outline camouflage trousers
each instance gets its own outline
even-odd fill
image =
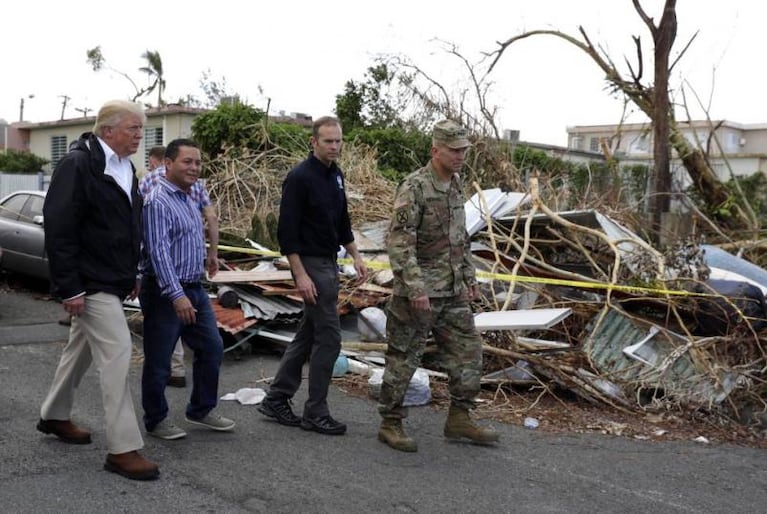
[[[410,381],[423,356],[428,336],[432,333],[439,351],[440,362],[447,372],[449,379],[449,389],[452,405],[467,409],[474,408],[474,399],[479,394],[482,363],[481,340],[475,326],[468,300],[465,295],[445,298],[430,298],[431,308],[429,312],[415,311],[406,297],[392,295],[387,306],[387,343],[386,364],[381,387],[378,409],[383,418],[405,418],[408,412],[402,403]]]

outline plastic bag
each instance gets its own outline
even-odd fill
[[[385,338],[387,317],[385,313],[382,309],[375,307],[366,307],[358,313],[357,328],[363,341],[383,341]]]
[[[431,400],[431,393],[428,373],[422,368],[418,368],[413,375],[410,382],[403,401],[403,406],[419,406],[428,404]],[[384,369],[376,369],[372,374],[368,381],[370,393],[373,398],[378,399],[380,395],[380,391]]]

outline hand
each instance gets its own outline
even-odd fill
[[[85,311],[85,295],[83,295],[78,297],[71,299],[63,301],[63,306],[65,311],[69,314],[73,316],[77,316],[83,314]]]
[[[177,316],[186,325],[194,324],[196,321],[196,311],[187,296],[183,296],[173,301],[173,306]]]
[[[479,299],[480,295],[479,287],[477,283],[468,286],[468,297],[469,301],[474,301],[478,299]]]
[[[206,261],[206,265],[209,277],[214,277],[219,269],[219,265],[217,256],[217,252],[215,250],[209,252]]]
[[[315,285],[309,276],[304,273],[304,274],[297,276],[295,280],[299,293],[305,302],[311,305],[316,305],[317,291]]]
[[[368,271],[366,266],[364,262],[361,257],[354,258],[354,267],[357,274],[358,278],[357,282],[364,282],[367,278]]]
[[[421,311],[426,312],[431,311],[431,308],[429,298],[427,295],[424,295],[410,301],[410,304],[413,309],[417,311]]]
[[[133,288],[127,297],[129,300],[133,300],[139,296],[141,289],[142,281],[142,279],[137,277],[136,282]]]

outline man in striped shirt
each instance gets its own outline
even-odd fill
[[[200,150],[195,142],[187,139],[176,139],[168,145],[165,155],[165,174],[145,198],[143,213],[144,254],[141,267],[144,277],[140,299],[144,320],[144,362],[142,378],[142,402],[145,428],[150,435],[168,440],[186,437],[186,432],[168,420],[168,406],[164,392],[169,376],[171,355],[176,342],[180,336],[194,353],[192,392],[186,410],[186,421],[219,431],[233,430],[235,422],[212,412],[217,405],[219,370],[223,355],[223,345],[208,295],[202,284],[205,256],[205,242],[199,208],[189,194],[199,177],[201,163]]]
[[[218,241],[218,220],[215,207],[214,207],[202,181],[198,180],[191,187],[189,193],[190,198],[199,208],[205,221],[209,243],[207,258],[207,268],[210,275],[214,276],[218,269],[217,251]],[[139,192],[145,199],[150,192],[165,176],[164,156],[165,146],[153,146],[149,152],[149,170],[141,179],[139,183]],[[184,348],[180,338],[175,345],[171,361],[171,371],[168,385],[174,387],[186,387],[186,373],[184,361]]]

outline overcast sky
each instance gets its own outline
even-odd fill
[[[162,57],[167,85],[165,100],[200,94],[199,83],[203,71],[209,69],[215,78],[225,77],[229,89],[263,110],[269,97],[272,111],[303,112],[316,117],[331,113],[347,79],[361,80],[377,54],[403,54],[446,86],[462,82],[464,68],[457,58],[450,58],[435,38],[453,43],[471,63],[497,48],[496,44],[526,29],[557,29],[577,35],[579,24],[625,70],[624,57],[635,58],[631,35],[641,35],[647,58],[651,52],[650,35],[633,8],[631,0],[390,0],[386,2],[284,0],[279,2],[239,1],[232,0],[171,2],[141,0],[88,4],[48,0],[23,0],[4,4],[0,25],[3,53],[0,87],[0,118],[18,122],[20,99],[25,98],[24,120],[38,122],[60,119],[63,94],[70,97],[64,117],[82,116],[76,109],[96,109],[107,99],[132,97],[133,88],[123,76],[106,71],[94,73],[86,61],[86,50],[100,45],[108,64],[144,85],[146,76],[138,72],[145,49],[156,50]],[[711,117],[743,123],[767,123],[767,104],[763,100],[767,71],[764,63],[764,21],[767,17],[767,3],[760,0],[678,0],[677,11],[679,25],[674,57],[697,30],[699,34],[673,73],[672,87],[687,83],[688,101],[695,117],[702,116],[693,92],[709,107]],[[491,75],[493,86],[487,103],[499,106],[498,126],[520,131],[521,139],[565,146],[567,126],[618,123],[623,106],[605,92],[602,74],[588,57],[557,38],[537,37],[511,46]],[[642,0],[648,14],[660,19],[663,0]],[[652,65],[649,60],[644,74],[651,75]]]

